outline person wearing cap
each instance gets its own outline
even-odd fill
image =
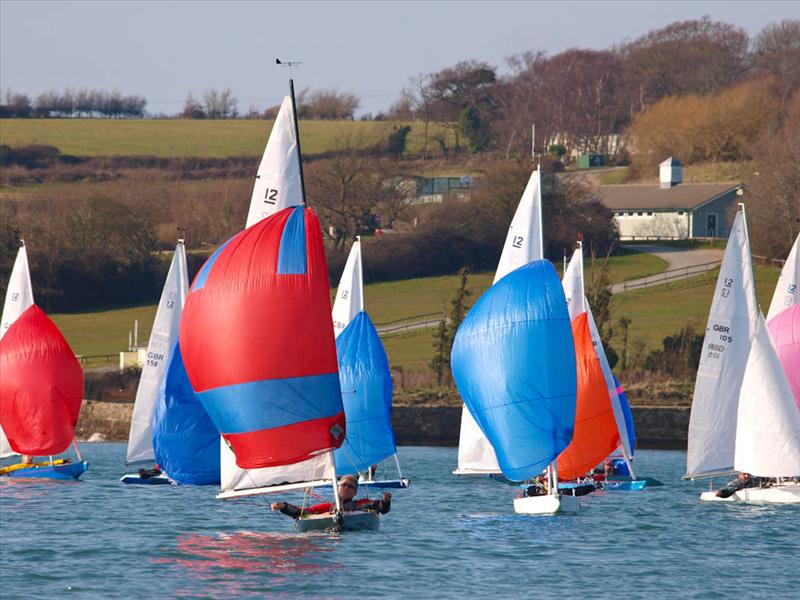
[[[389,513],[391,506],[391,493],[385,492],[379,500],[373,500],[366,498],[355,500],[358,490],[358,478],[354,475],[345,475],[340,478],[338,486],[338,492],[343,511],[373,511],[383,514]],[[328,502],[317,504],[305,508],[301,508],[286,502],[276,502],[271,505],[272,511],[278,511],[292,518],[296,519],[305,514],[316,514],[333,513],[336,504]]]

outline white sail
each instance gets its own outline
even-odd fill
[[[800,235],[798,235],[782,269],[769,309],[767,317],[768,322],[774,317],[784,310],[800,302]]]
[[[362,264],[361,259],[361,244],[360,237],[353,243],[340,280],[332,312],[334,330],[336,338],[341,333],[358,313],[364,309]]]
[[[34,301],[26,248],[23,244],[19,249],[11,273],[5,298],[0,325],[0,340],[23,312],[33,305]],[[6,435],[0,426],[0,459],[18,454],[12,450]]]
[[[759,315],[739,397],[738,416],[735,443],[734,469],[763,477],[800,477],[800,413],[778,356],[773,346],[764,318]]]
[[[589,302],[585,296],[585,288],[582,247],[580,245],[575,251],[565,271],[562,283],[567,301],[570,319],[573,320],[583,312],[587,313],[589,329],[595,351],[598,358],[610,398],[612,409],[620,438],[623,455],[631,471],[631,475],[635,478],[630,459],[632,452],[631,442],[628,435],[616,385]]]
[[[10,277],[4,303],[0,328],[0,340],[6,332],[22,313],[30,307],[34,302],[26,248],[23,244],[18,251]]]
[[[153,414],[159,394],[159,388],[164,377],[171,352],[178,338],[180,319],[189,286],[185,249],[183,242],[179,242],[176,247],[162,292],[147,348],[147,353],[136,394],[131,423],[127,453],[127,463],[155,460],[152,438],[152,428]]]
[[[526,264],[543,258],[542,206],[541,191],[541,173],[539,169],[532,173],[510,225],[493,283],[495,283],[510,272]],[[494,450],[467,408],[463,406],[460,432],[457,474],[500,474],[500,470]]]
[[[541,174],[539,169],[533,172],[525,189],[508,231],[494,280],[493,284],[512,271],[535,260],[544,258],[543,247],[542,214],[541,181]]]
[[[335,472],[330,452],[325,452],[302,462],[280,466],[245,470],[237,466],[235,455],[221,437],[221,492],[217,497],[222,499],[240,496],[261,494],[284,491],[286,484],[303,484],[298,488],[312,487],[316,485],[327,485],[333,481]]]
[[[570,320],[573,320],[582,313],[587,311],[588,304],[585,300],[582,247],[580,247],[575,250],[565,271],[562,280],[562,286],[564,290],[568,308]]]
[[[300,205],[304,203],[300,171],[300,158],[294,123],[294,117],[291,97],[286,96],[283,100],[264,152],[258,171],[251,199],[246,225],[248,227],[284,208]]]
[[[704,339],[696,380],[688,434],[687,477],[699,477],[733,470],[739,394],[758,317],[758,310],[744,213],[740,212],[736,217],[731,230],[716,286]]]

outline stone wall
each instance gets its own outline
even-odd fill
[[[457,446],[461,416],[461,407],[396,406],[393,410],[393,424],[398,445]],[[678,449],[686,447],[689,413],[689,407],[633,407],[633,413],[637,431],[637,447],[642,448]],[[83,405],[77,429],[78,440],[86,440],[97,434],[107,441],[127,441],[133,405],[129,403],[86,401]]]

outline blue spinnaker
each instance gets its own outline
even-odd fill
[[[631,454],[631,458],[634,455],[636,438],[634,422],[631,409],[624,391],[618,379],[614,375],[614,380],[624,417],[627,434],[630,442]]]
[[[367,313],[361,310],[336,339],[340,381],[347,426],[345,443],[334,452],[338,473],[343,474],[364,471],[369,467],[384,460],[396,452],[395,436],[391,426],[392,381],[387,357],[377,332]]]
[[[157,464],[172,480],[180,484],[209,485],[220,483],[220,435],[192,388],[185,370],[179,345],[177,343],[171,354],[153,417],[153,443]]]
[[[451,356],[452,371],[459,391],[470,412],[494,448],[500,468],[509,480],[522,481],[537,475],[565,449],[572,439],[576,408],[576,361],[571,327],[564,292],[555,270],[549,261],[542,260],[532,262],[508,274],[485,292],[472,308],[457,332]]]

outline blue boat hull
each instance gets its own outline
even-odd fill
[[[18,469],[7,474],[8,477],[21,478],[38,478],[60,480],[77,480],[88,468],[88,461],[56,465],[48,465],[29,468]]]
[[[391,480],[376,480],[372,481],[366,480],[359,480],[359,487],[368,486],[389,489],[404,489],[410,487],[410,480],[403,478],[405,479]]]
[[[605,491],[640,491],[645,489],[647,484],[647,480],[612,481],[603,482],[602,486]]]

